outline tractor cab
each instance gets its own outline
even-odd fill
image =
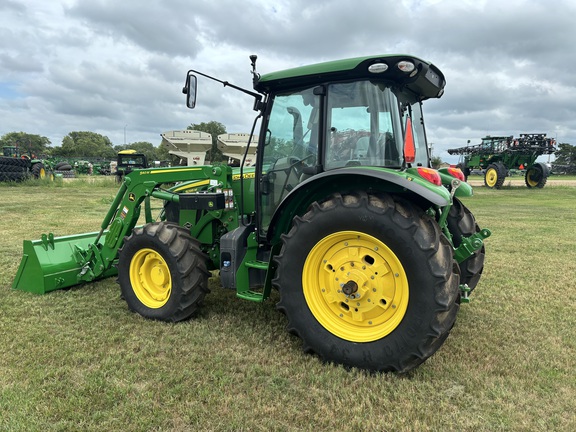
[[[397,188],[405,179],[388,174],[414,167],[430,168],[430,157],[427,145],[421,103],[424,99],[441,97],[445,84],[444,76],[435,66],[412,56],[398,55],[386,55],[374,57],[363,57],[311,65],[268,74],[261,76],[255,71],[255,55],[252,59],[255,93],[239,89],[256,97],[254,109],[260,111],[258,118],[262,117],[256,168],[256,204],[260,237],[269,241],[273,235],[269,229],[282,214],[281,205],[292,196],[301,202],[302,188],[307,191],[305,195],[329,194],[328,187],[339,192],[358,185],[359,180],[381,182],[384,189]],[[188,94],[187,105],[191,108],[195,107],[196,82],[195,71],[190,71],[184,91]],[[228,83],[209,77],[227,86],[236,87]],[[355,180],[350,182],[351,174]]]
[[[124,176],[136,169],[142,169],[148,167],[148,162],[145,154],[138,153],[132,149],[119,151],[117,155],[116,176],[117,181],[120,182]]]

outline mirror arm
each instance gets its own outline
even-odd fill
[[[230,83],[228,81],[224,81],[198,71],[194,70],[189,70],[187,76],[188,76],[192,73],[194,73],[220,83],[225,87],[230,87],[244,93],[254,97],[256,100],[254,106],[254,110],[263,110],[265,106],[262,102],[262,95],[245,89]],[[182,91],[183,93],[187,94],[188,90],[187,85],[185,85]]]

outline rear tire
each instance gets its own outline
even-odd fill
[[[0,170],[0,181],[3,182],[12,182],[12,181],[16,182],[25,180],[27,177],[27,173],[24,171],[4,171]]]
[[[527,169],[525,176],[525,183],[528,188],[543,188],[547,182],[549,174],[549,170],[547,166],[542,163],[536,163]]]
[[[42,179],[46,178],[47,174],[43,164],[39,162],[33,165],[31,170],[32,174],[35,179]]]
[[[486,187],[491,188],[499,189],[503,186],[507,171],[504,165],[499,162],[497,162],[489,165],[488,166],[485,173],[484,182]]]
[[[206,266],[207,256],[200,250],[198,241],[191,237],[188,230],[173,223],[161,222],[148,224],[141,228],[136,228],[125,240],[123,247],[119,252],[118,271],[118,279],[123,297],[131,310],[147,318],[175,322],[187,319],[194,315],[208,292],[208,278],[210,274]]]
[[[447,219],[447,225],[452,237],[453,245],[457,248],[462,242],[462,237],[467,237],[480,231],[472,212],[458,199],[455,197]],[[485,246],[483,245],[479,250],[475,251],[473,255],[459,264],[461,272],[460,283],[467,284],[471,291],[476,287],[481,277],[484,265],[485,253]]]
[[[291,231],[282,237],[283,247],[277,259],[278,269],[273,283],[281,292],[278,307],[288,317],[288,330],[303,339],[304,351],[314,353],[325,361],[368,370],[406,372],[419,365],[439,349],[453,327],[459,306],[459,280],[452,256],[452,248],[435,221],[414,205],[399,198],[387,195],[376,196],[361,192],[344,196],[336,194],[322,204],[314,203],[304,216],[295,218]]]

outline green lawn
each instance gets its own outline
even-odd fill
[[[113,279],[39,296],[10,289],[22,252],[22,241],[52,230],[57,236],[97,230],[117,188],[113,182],[91,184],[77,179],[60,186],[0,185],[1,246],[0,251],[0,431],[342,431],[463,430],[576,431],[576,304],[574,286],[576,279],[576,187],[548,185],[540,190],[509,186],[497,191],[476,187],[474,197],[464,200],[482,227],[490,228],[484,273],[469,305],[462,305],[455,328],[442,348],[424,364],[407,375],[371,374],[320,363],[315,357],[302,353],[300,341],[285,331],[286,318],[275,310],[276,293],[270,302],[259,304],[238,300],[232,291],[221,289],[218,278],[211,279],[211,291],[198,318],[174,325],[146,320],[129,312]]]

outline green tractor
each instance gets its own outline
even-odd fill
[[[0,156],[0,181],[22,181],[31,178],[38,179],[53,178],[52,168],[50,164],[47,160],[38,159],[35,155],[22,152],[18,146],[3,146],[3,156]]]
[[[139,169],[148,168],[148,163],[146,155],[139,153],[132,149],[118,151],[117,157],[117,161],[115,173],[117,182],[121,182],[123,177],[128,174],[134,170]]]
[[[323,361],[374,371],[411,371],[439,349],[454,325],[460,304],[466,301],[482,275],[485,253],[484,240],[491,232],[478,226],[472,213],[459,199],[473,195],[458,168],[431,169],[422,113],[422,101],[442,96],[446,80],[440,70],[430,63],[408,55],[380,55],[315,64],[263,75],[256,73],[256,56],[251,56],[254,92],[190,69],[184,88],[189,109],[195,106],[198,74],[254,97],[256,115],[251,136],[260,122],[256,167],[196,166],[143,169],[127,173],[98,232],[62,237],[47,234],[37,241],[24,241],[24,256],[13,283],[13,288],[40,294],[116,275],[129,309],[147,318],[175,322],[194,317],[208,292],[208,278],[218,269],[222,287],[235,290],[238,298],[261,303],[278,289],[278,309],[286,315],[288,331],[302,338],[304,351],[318,355]],[[163,203],[154,218],[153,202]]]
[[[486,187],[500,189],[511,170],[522,170],[525,177],[525,183],[528,188],[544,188],[550,173],[550,168],[544,163],[535,161],[540,155],[552,154],[556,151],[554,139],[547,138],[545,134],[533,134],[522,134],[516,139],[511,136],[487,136],[483,138],[480,144],[447,150],[450,155],[461,155],[461,160],[458,165],[464,173],[466,179],[472,169],[480,169],[484,171],[484,183]]]

